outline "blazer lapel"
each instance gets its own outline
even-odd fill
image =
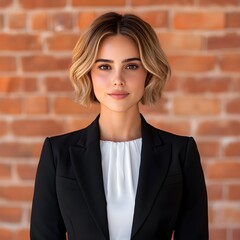
[[[104,190],[103,179],[102,174],[101,155],[99,142],[100,136],[99,132],[98,117],[91,125],[82,132],[82,136],[77,145],[70,148],[70,154],[73,167],[79,184],[82,192],[85,199],[90,212],[96,224],[106,239],[109,239],[108,225],[107,218],[106,202]]]
[[[141,227],[149,213],[154,202],[167,174],[170,163],[171,157],[171,144],[163,144],[160,138],[156,133],[153,127],[146,123],[146,122],[142,117],[142,146],[141,161],[139,173],[139,177],[137,190],[135,204],[135,208],[132,229],[131,237],[133,238],[138,231]]]

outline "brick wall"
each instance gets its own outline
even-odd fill
[[[210,240],[240,240],[240,234],[240,40],[240,0],[104,0],[0,0],[0,196],[0,240],[28,240],[30,210],[35,172],[43,140],[46,136],[58,134],[84,127],[97,115],[98,107],[86,109],[77,105],[72,101],[73,97],[72,88],[68,79],[68,70],[71,59],[71,51],[81,31],[98,15],[110,10],[122,12],[130,11],[142,17],[154,27],[171,63],[173,74],[167,86],[161,103],[151,108],[141,107],[148,121],[154,125],[166,130],[194,136],[198,144],[202,158],[209,196]]]

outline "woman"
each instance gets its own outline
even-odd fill
[[[76,91],[79,103],[86,105],[99,102],[100,106],[100,114],[91,125],[84,129],[63,135],[49,138],[45,140],[37,172],[31,219],[31,240],[57,240],[66,239],[66,231],[69,240],[98,240],[102,239],[119,240],[151,240],[155,239],[170,240],[173,234],[175,240],[208,240],[207,196],[203,173],[197,148],[193,138],[189,137],[178,136],[155,128],[148,124],[140,113],[138,103],[153,104],[160,98],[163,86],[169,75],[170,71],[169,65],[153,30],[146,22],[132,14],[122,15],[115,13],[107,13],[96,19],[90,27],[81,37],[74,50],[73,62],[70,72],[71,80]]]

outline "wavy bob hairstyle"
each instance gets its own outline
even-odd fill
[[[90,72],[92,67],[95,62],[99,47],[102,40],[108,36],[111,36],[119,34],[129,37],[135,42],[139,50],[140,58],[144,67],[148,72],[146,81],[144,94],[141,100],[141,103],[150,105],[156,102],[161,96],[164,85],[170,74],[170,67],[163,51],[160,46],[157,36],[152,27],[147,23],[137,16],[132,14],[125,14],[123,15],[113,12],[104,14],[94,20],[90,27],[81,35],[73,51],[72,64],[70,70],[70,79],[74,87],[76,94],[76,101],[81,104],[86,106],[98,101],[95,96],[93,89]]]

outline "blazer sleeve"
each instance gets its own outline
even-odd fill
[[[56,167],[54,161],[53,153],[49,137],[45,139],[43,147],[36,175],[34,194],[33,198],[31,218],[30,229],[30,239],[33,240],[51,239],[52,240],[66,240],[66,231],[65,227],[60,211],[57,199],[55,178],[56,174]]]
[[[174,235],[174,240],[209,240],[208,231],[208,213],[207,194],[203,171],[201,165],[199,153],[194,138],[190,137],[187,145],[185,157],[183,164],[183,179],[184,183],[183,188],[183,197],[182,204]]]

